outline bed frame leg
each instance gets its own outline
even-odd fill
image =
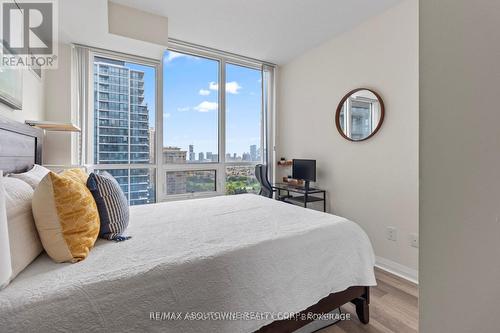
[[[369,287],[366,287],[366,291],[365,292],[362,296],[351,301],[355,306],[356,310],[356,313],[360,321],[364,324],[368,324],[369,322]]]

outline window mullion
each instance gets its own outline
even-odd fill
[[[156,174],[155,199],[157,203],[166,196],[166,192],[165,181],[166,176],[164,172],[161,168],[163,161],[163,62],[162,60],[156,68],[156,125],[155,144],[155,156]]]
[[[219,162],[219,166],[217,174],[218,181],[217,192],[224,195],[226,179],[225,175],[226,153],[226,62],[222,57],[219,62],[220,69],[219,70]]]

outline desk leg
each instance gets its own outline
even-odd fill
[[[323,192],[323,211],[326,212],[326,192]]]
[[[307,208],[307,202],[308,196],[306,192],[304,195],[304,208]]]

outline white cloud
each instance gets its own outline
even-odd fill
[[[194,109],[200,112],[205,112],[214,111],[218,109],[218,103],[214,102],[204,101],[203,102],[198,105],[199,106],[194,107]]]
[[[209,88],[210,90],[214,90],[217,91],[218,89],[218,84],[215,82],[210,82],[209,84]]]
[[[190,110],[190,107],[180,107],[176,109],[178,110],[177,111],[181,112],[185,112]]]
[[[199,91],[199,95],[206,96],[210,94],[210,91],[205,89],[200,89]]]
[[[227,82],[226,85],[226,92],[233,94],[238,94],[239,91],[242,87],[235,81],[231,81],[233,82]]]
[[[232,94],[238,94],[240,89],[242,89],[242,85],[241,87],[238,82],[234,81],[232,81],[226,83],[226,92]],[[210,82],[209,85],[209,89],[212,90],[218,90],[218,84],[215,82]]]
[[[171,116],[171,114],[169,113],[165,113],[164,115],[164,119],[170,118]]]
[[[192,57],[186,54],[180,53],[179,53],[172,51],[168,51],[168,55],[165,59],[165,62],[170,62],[177,58],[179,58],[183,57],[187,58]]]

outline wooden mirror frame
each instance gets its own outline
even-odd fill
[[[357,88],[349,92],[343,97],[338,105],[336,112],[335,119],[337,129],[341,136],[347,140],[353,142],[361,142],[369,139],[375,135],[379,130],[384,120],[385,114],[385,108],[384,103],[381,97],[378,93],[371,89],[367,88]],[[340,113],[342,110],[343,105],[350,96],[355,93],[363,90],[367,90],[374,94],[378,100],[380,104],[380,110],[381,112],[380,119],[377,126],[370,135],[365,138],[358,140],[354,140],[350,138],[344,133],[340,124]]]

